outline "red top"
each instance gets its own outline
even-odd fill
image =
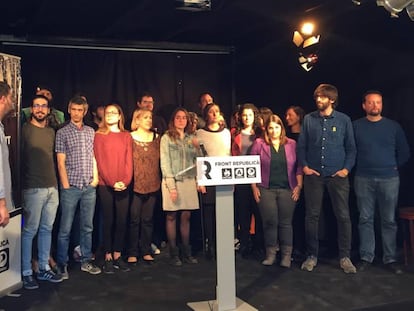
[[[106,134],[96,132],[94,142],[94,152],[97,164],[99,177],[99,185],[106,185],[112,187],[117,182],[122,181],[127,186],[131,183],[133,172],[132,143],[132,139],[129,132],[122,132],[116,133],[110,132]]]

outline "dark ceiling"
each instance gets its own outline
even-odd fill
[[[409,51],[413,48],[412,31],[414,25],[403,11],[399,19],[391,19],[384,8],[376,6],[376,0],[362,0],[362,5],[357,6],[348,0],[212,0],[212,11],[194,12],[175,10],[175,0],[120,0],[116,1],[78,0],[66,1],[44,0],[30,1],[11,1],[4,5],[0,22],[0,35],[12,35],[15,38],[32,41],[66,37],[99,40],[123,40],[223,45],[240,47],[253,46],[261,47],[270,43],[290,44],[292,32],[304,18],[313,18],[319,24],[319,32],[324,40],[331,39],[354,43],[357,49],[388,48]]]

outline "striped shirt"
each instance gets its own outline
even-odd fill
[[[70,122],[67,125],[57,131],[56,135],[55,150],[56,153],[62,153],[66,155],[66,159],[65,164],[67,172],[69,184],[81,189],[88,186],[93,181],[93,155],[94,157],[93,145],[95,132],[91,127],[84,125],[79,129],[74,123]]]

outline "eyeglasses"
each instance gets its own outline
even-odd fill
[[[32,107],[36,109],[44,109],[48,108],[48,105],[46,104],[33,104]]]
[[[108,111],[104,114],[111,115],[118,115],[119,114],[118,111]]]

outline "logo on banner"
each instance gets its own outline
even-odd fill
[[[245,178],[244,169],[242,168],[235,168],[234,170],[235,174],[235,177],[236,179]]]
[[[211,179],[210,173],[211,171],[211,165],[208,161],[204,161],[203,164],[204,164],[203,167],[203,171],[204,175],[207,179]]]
[[[247,177],[248,178],[256,178],[256,168],[254,167],[249,167],[246,169],[247,175],[246,173]]]
[[[227,168],[223,168],[222,171],[222,179],[232,179],[232,173],[231,169]]]
[[[1,273],[8,270],[9,268],[9,247],[5,247],[7,248],[2,248],[0,251],[0,273]],[[4,247],[9,245],[9,243],[8,239],[7,239],[0,242],[0,247]]]

